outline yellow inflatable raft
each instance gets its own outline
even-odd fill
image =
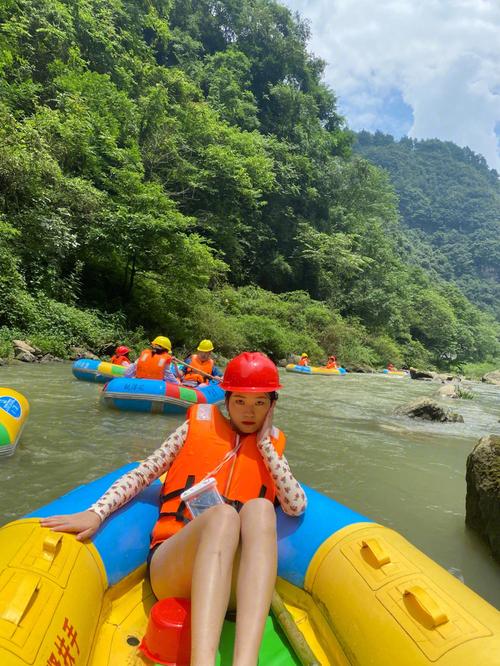
[[[309,664],[339,666],[500,666],[500,615],[494,608],[399,535],[307,487],[308,509],[300,519],[289,518],[278,509],[278,591],[314,658]],[[30,515],[0,528],[0,666],[144,666],[151,664],[137,648],[146,630],[148,612],[155,600],[147,579],[145,563],[149,546],[149,534],[157,518],[161,482],[156,482],[107,520],[90,544],[78,543],[72,535],[54,533],[39,526],[39,517],[87,509],[115,479],[136,466],[132,464],[79,488]],[[272,616],[267,621],[259,662],[263,666],[287,666],[300,663]],[[230,666],[234,624],[225,622],[217,664]]]
[[[319,366],[302,366],[294,364],[287,364],[285,368],[286,372],[290,372],[299,374],[312,375],[340,376],[345,375],[347,371],[342,367],[329,369],[325,367]]]
[[[29,404],[27,400],[21,393],[9,388],[0,388],[0,456],[8,456],[13,454],[19,441],[24,426],[29,413]]]
[[[381,373],[387,376],[402,377],[409,377],[410,375],[411,374],[407,371],[401,370],[393,370],[383,369]]]

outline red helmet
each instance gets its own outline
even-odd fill
[[[259,352],[243,352],[230,361],[226,367],[222,383],[220,385],[223,390],[230,391],[238,391],[251,393],[270,392],[281,389],[277,367],[267,356]]]
[[[115,354],[118,355],[127,355],[130,351],[130,350],[127,346],[121,345],[123,346],[118,346],[115,351]]]

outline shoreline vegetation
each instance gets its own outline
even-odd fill
[[[55,334],[52,330],[45,334],[26,335],[20,331],[12,331],[4,328],[0,330],[0,366],[26,362],[39,363],[74,360],[81,358],[105,359],[112,356],[117,345],[124,342],[132,349],[132,359],[138,356],[141,350],[150,344],[142,329],[133,333],[103,325],[96,313],[77,313],[75,321],[82,324],[82,315],[89,317],[87,322],[90,326],[69,337],[71,344],[67,344],[67,333]],[[335,343],[347,360],[340,364],[349,372],[365,374],[380,372],[387,364],[382,353],[376,351],[369,343],[374,341],[365,332],[364,347],[350,336],[360,332],[348,327],[342,328],[335,326]],[[266,351],[282,368],[287,363],[299,361],[300,353],[290,350],[289,341],[295,339],[290,330],[282,332],[286,337],[279,336],[278,324],[271,319],[265,336],[259,340],[257,331],[252,331],[248,337],[240,336],[238,349],[259,349],[258,345],[266,347]],[[413,379],[429,378],[445,383],[461,377],[473,381],[479,381],[488,373],[500,370],[500,358],[478,363],[444,368],[430,365],[412,375]],[[314,353],[310,355],[312,364],[320,366],[326,363],[326,355],[314,338],[298,335],[299,346],[303,342],[314,348]],[[219,366],[224,367],[231,355],[238,353],[235,349],[223,343],[214,356]],[[234,337],[252,323],[246,318],[242,324],[235,321],[232,330]],[[195,347],[194,342],[192,348],[184,347],[175,352],[181,357],[189,355]],[[269,334],[275,324],[275,345],[268,346]],[[320,332],[327,337],[333,331],[327,328]]]
[[[468,300],[455,273],[435,268],[443,263],[442,254],[430,257],[432,250],[402,224],[398,196],[385,171],[353,152],[355,138],[337,109],[335,95],[322,80],[325,63],[308,52],[309,28],[306,21],[272,0],[211,3],[207,0],[135,3],[124,0],[13,0],[0,7],[0,254],[0,358],[12,356],[12,339],[28,340],[44,354],[67,358],[73,346],[101,353],[117,341],[137,350],[158,334],[169,335],[177,352],[193,350],[200,339],[211,338],[222,357],[230,357],[245,349],[260,349],[278,359],[306,351],[315,364],[334,353],[343,364],[454,369],[492,362],[500,357],[499,322],[493,317],[495,290],[482,295],[479,276],[494,273],[496,232],[483,236],[476,208],[464,212],[476,231],[472,243],[483,250],[470,256],[465,250],[451,260],[466,264],[479,281]],[[488,178],[489,228],[500,199],[500,185],[483,160],[457,150],[461,168]],[[419,197],[401,195],[407,208],[419,206]],[[418,216],[433,220],[431,199]],[[461,233],[458,219],[451,237]],[[475,301],[492,306],[483,312]]]

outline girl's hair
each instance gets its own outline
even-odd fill
[[[277,391],[273,391],[267,393],[272,403],[277,401],[279,396]],[[233,392],[234,391],[226,391],[225,394],[225,399],[226,403],[228,402]]]

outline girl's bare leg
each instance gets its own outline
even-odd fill
[[[236,592],[237,619],[233,666],[256,666],[265,622],[268,614],[277,573],[277,553],[276,514],[272,503],[265,499],[254,499],[246,502],[240,513],[241,529],[241,552],[237,579]]]
[[[153,590],[158,599],[177,596],[192,599],[191,622],[192,637],[191,666],[214,666],[223,621],[228,606],[234,557],[239,543],[240,527],[240,519],[238,513],[230,506],[221,504],[207,510],[158,547],[151,560],[150,577]]]

